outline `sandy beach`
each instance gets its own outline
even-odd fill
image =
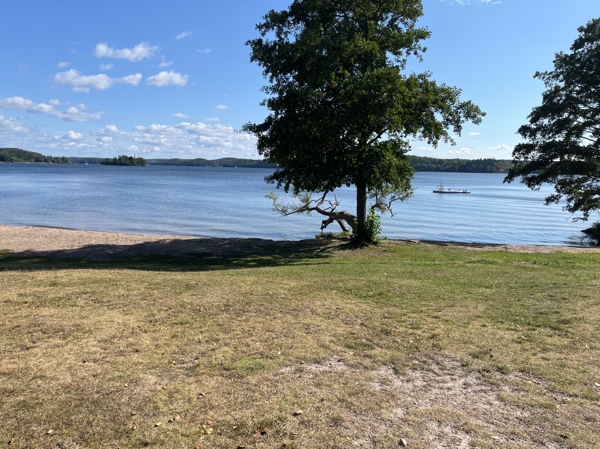
[[[10,226],[0,225],[0,250],[10,250],[11,254],[18,257],[41,256],[59,258],[78,258],[92,260],[107,260],[116,258],[161,255],[180,257],[187,257],[202,254],[220,256],[231,254],[257,254],[267,252],[267,245],[274,244],[274,240],[249,238],[226,238],[150,235],[129,234],[76,230],[59,228]],[[514,252],[548,253],[558,251],[570,253],[600,253],[600,248],[592,248],[568,246],[521,245],[427,241],[414,241],[386,240],[381,243],[387,245],[419,243],[430,245],[453,246],[475,251],[497,251],[502,250]]]

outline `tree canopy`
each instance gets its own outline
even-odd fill
[[[69,159],[65,157],[60,157],[46,156],[39,153],[24,150],[16,148],[0,148],[0,162],[25,163],[45,163],[68,164],[70,163]]]
[[[102,160],[101,164],[104,165],[130,166],[145,166],[148,164],[144,158],[138,157],[138,158],[130,156],[125,155],[121,155],[114,158],[107,158]]]
[[[412,171],[407,158],[411,139],[422,139],[435,146],[441,141],[453,143],[450,131],[460,134],[464,121],[480,122],[483,113],[470,102],[459,102],[460,89],[433,82],[429,73],[403,75],[409,55],[419,58],[424,50],[421,43],[431,35],[427,28],[417,28],[416,21],[423,13],[421,0],[295,0],[287,10],[269,12],[257,27],[261,37],[249,41],[252,62],[257,62],[270,83],[262,89],[268,96],[262,104],[271,112],[262,124],[245,124],[244,130],[258,136],[258,153],[280,168],[265,180],[298,195],[316,193],[323,194],[314,203],[309,195],[303,206],[291,212],[307,212],[311,208],[333,220],[357,221],[358,240],[369,240],[364,234],[368,194],[393,201],[409,197]],[[327,194],[344,185],[357,187],[357,215],[336,211],[337,206],[326,209],[319,207]],[[375,206],[381,210],[391,202],[375,200]]]
[[[594,19],[578,29],[579,35],[570,48],[570,53],[559,52],[555,55],[553,71],[537,72],[534,77],[543,81],[546,87],[541,106],[535,107],[528,117],[529,123],[520,127],[518,133],[527,141],[516,146],[513,152],[514,164],[505,180],[511,182],[519,177],[529,188],[537,190],[545,183],[555,184],[555,193],[546,198],[546,204],[556,203],[564,197],[568,204],[563,208],[572,213],[582,213],[577,219],[587,220],[592,211],[600,209],[600,19]]]

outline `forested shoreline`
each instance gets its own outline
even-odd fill
[[[511,160],[481,159],[470,160],[466,159],[444,159],[416,156],[410,157],[410,163],[417,171],[426,172],[454,172],[477,173],[507,173],[511,165]],[[269,163],[265,160],[261,160],[234,158],[225,158],[210,160],[201,158],[191,159],[147,159],[147,165],[184,166],[221,167],[256,168],[276,168],[277,166]],[[70,158],[71,162],[76,163],[81,163],[100,164],[104,160],[101,158]]]
[[[150,159],[136,158],[134,163],[128,159],[135,159],[126,156],[127,161],[121,156],[117,158],[81,157],[63,157],[45,156],[39,153],[13,148],[0,148],[0,162],[24,163],[91,164],[114,165],[147,165],[184,166],[257,168],[277,168],[264,160],[233,158],[223,158],[211,160],[202,158],[188,159]],[[410,165],[420,172],[453,172],[476,173],[507,173],[511,165],[511,160],[483,159],[446,159],[418,156],[411,156]],[[145,164],[140,161],[144,160]]]
[[[204,158],[188,159],[148,159],[148,165],[190,166],[224,167],[266,168],[274,168],[277,166],[270,164],[264,160],[245,159],[237,158],[224,158],[212,160],[202,159]]]
[[[68,158],[64,157],[45,156],[40,153],[22,150],[17,148],[0,148],[0,163],[45,163],[66,164],[70,164],[71,162]]]
[[[418,171],[423,172],[454,172],[477,173],[507,173],[511,166],[512,160],[500,160],[488,158],[484,159],[475,159],[471,160],[465,159],[442,159],[429,157],[413,156],[410,159],[410,165]]]

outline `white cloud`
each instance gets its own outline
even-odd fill
[[[174,126],[168,125],[161,125],[153,124],[148,126],[138,126],[134,127],[134,130],[150,134],[170,135],[181,134],[181,131]]]
[[[195,50],[199,53],[208,54],[210,54],[211,50],[210,48],[207,48],[203,49],[199,49]]]
[[[171,115],[174,117],[188,119],[189,117],[189,116],[183,113],[176,113]]]
[[[72,62],[59,62],[57,65],[58,68],[61,69],[66,67],[72,64],[70,63]]]
[[[514,150],[514,146],[510,146],[505,144],[502,144],[492,149],[495,150],[505,150],[500,152],[502,153],[500,154],[512,154],[513,150]],[[491,149],[493,148],[488,148]]]
[[[430,147],[422,146],[415,149],[417,151],[432,151],[433,149],[433,147]]]
[[[97,90],[105,90],[117,83],[137,86],[142,78],[141,74],[130,75],[122,78],[112,78],[105,74],[91,75],[83,75],[77,70],[72,69],[68,71],[59,73],[54,76],[54,82],[58,84],[68,85],[72,86],[74,92],[89,92],[91,87]]]
[[[114,66],[113,64],[106,64],[102,63],[104,64],[100,64],[100,70],[102,70],[106,71],[110,70],[115,67]]]
[[[69,131],[68,133],[62,136],[62,139],[71,140],[78,140],[82,138],[83,136],[82,134],[74,132],[75,131]]]
[[[238,133],[233,127],[212,123],[190,123],[183,121],[177,125],[155,123],[150,125],[136,126],[129,132],[123,131],[113,124],[99,125],[97,129],[87,132],[66,130],[60,133],[42,133],[33,129],[27,134],[11,133],[0,133],[6,144],[17,146],[21,145],[33,151],[45,152],[45,154],[57,154],[64,150],[69,155],[83,155],[101,157],[112,157],[116,154],[151,154],[155,157],[169,157],[190,158],[201,157],[211,159],[225,156],[238,157],[256,157],[256,138],[252,135]],[[11,129],[18,128],[19,124],[13,120],[10,124]],[[1,123],[1,129],[9,128],[9,124]],[[78,109],[77,105],[71,106]]]
[[[147,43],[144,42],[137,45],[132,49],[127,48],[114,50],[114,47],[110,47],[105,43],[98,43],[94,52],[93,56],[100,58],[103,57],[125,59],[132,62],[138,62],[143,59],[152,57],[159,48],[158,46],[151,46]]]
[[[229,106],[223,105],[218,105],[217,104],[216,109],[222,110],[229,109]]]
[[[59,106],[60,105],[60,101],[58,99],[55,99],[48,101],[48,104],[55,106]]]
[[[94,113],[89,113],[83,111],[88,109],[86,105],[80,105],[73,107],[71,107],[64,111],[60,111],[54,107],[61,103],[57,100],[50,100],[50,104],[40,103],[36,103],[28,99],[21,97],[13,97],[5,99],[0,99],[0,108],[18,110],[24,110],[28,113],[36,113],[47,114],[52,117],[61,118],[66,121],[76,121],[81,122],[100,119],[103,113],[102,112]],[[79,106],[84,106],[84,108],[80,110]]]
[[[473,132],[468,134],[470,136],[478,136],[482,134],[477,132]]]
[[[17,76],[21,77],[25,75],[25,70],[29,67],[22,62],[18,64],[17,69]]]
[[[121,131],[114,125],[107,125],[104,129],[100,131],[102,134],[117,135],[127,135],[128,133]]]
[[[217,117],[208,117],[204,118],[204,121],[209,122],[218,122],[219,120],[219,118]]]
[[[165,56],[163,55],[161,55],[161,62],[159,65],[160,68],[163,68],[171,66],[174,63],[171,61],[166,61]]]
[[[2,115],[0,115],[0,133],[28,133],[29,129],[24,126],[15,119],[13,118],[6,118]]]
[[[161,87],[164,86],[176,85],[181,86],[185,86],[188,81],[188,76],[172,71],[168,72],[164,71],[156,75],[152,76],[147,80],[147,84]]]
[[[470,153],[470,149],[468,148],[460,148],[459,150],[449,151],[448,150],[447,154],[468,154]]]
[[[177,36],[176,35],[176,40],[179,40],[192,35],[192,31],[185,31],[183,32]]]

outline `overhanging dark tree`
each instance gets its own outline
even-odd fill
[[[247,42],[252,49],[251,60],[261,65],[271,84],[263,88],[268,97],[263,103],[271,112],[262,124],[245,124],[244,130],[258,136],[258,153],[280,167],[267,181],[299,195],[305,201],[295,208],[280,207],[289,213],[315,211],[328,217],[323,226],[333,222],[357,223],[356,236],[361,242],[370,240],[365,231],[368,195],[376,198],[374,207],[383,211],[395,200],[410,197],[412,172],[407,159],[411,139],[422,139],[435,146],[441,141],[453,143],[449,130],[459,134],[465,121],[480,122],[483,113],[470,102],[459,102],[460,89],[438,84],[430,78],[430,73],[403,75],[408,56],[422,57],[421,42],[430,36],[428,29],[416,27],[416,20],[423,14],[421,0],[297,0],[285,11],[270,11],[257,27],[262,37]],[[337,211],[336,201],[324,208],[326,195],[343,185],[357,187],[357,215]],[[320,194],[317,200],[312,199],[311,193]]]
[[[534,108],[528,117],[529,123],[520,127],[518,132],[527,142],[518,144],[513,151],[514,164],[505,180],[509,183],[518,178],[531,189],[537,190],[545,183],[553,184],[556,192],[545,199],[547,204],[556,203],[564,197],[568,204],[563,208],[572,213],[582,213],[576,220],[587,220],[592,211],[600,209],[600,19],[594,19],[578,29],[579,35],[567,53],[560,52],[555,55],[554,70],[536,73],[534,77],[543,80],[547,89],[543,94],[541,106]]]

